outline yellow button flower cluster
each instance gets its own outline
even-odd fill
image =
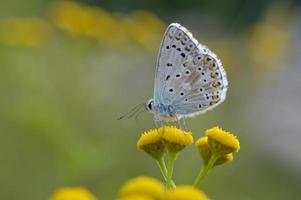
[[[214,127],[214,128],[209,129],[206,131],[206,135],[208,138],[208,143],[211,149],[217,151],[221,154],[226,154],[234,152],[238,152],[240,149],[240,145],[238,139],[232,133],[228,132],[225,131],[218,127]]]
[[[191,132],[184,131],[175,127],[171,126],[165,126],[157,129],[153,129],[143,133],[137,143],[137,148],[144,151],[151,156],[156,160],[169,189],[176,187],[172,179],[173,169],[175,159],[176,160],[178,153],[182,150],[187,146],[193,143],[193,137]],[[168,155],[168,165],[166,168],[165,160],[163,157],[166,151]]]
[[[200,172],[195,182],[195,186],[199,186],[201,182],[204,178],[210,169],[218,165],[219,165],[233,161],[233,153],[239,151],[240,147],[239,140],[231,133],[225,131],[218,127],[214,127],[205,131],[206,136],[202,137],[197,140],[195,144],[203,160],[204,166]]]
[[[97,198],[89,191],[86,188],[82,187],[63,187],[61,188],[60,188],[56,191],[54,193],[50,198],[49,200],[97,200]]]
[[[123,185],[120,191],[118,200],[209,200],[209,198],[201,191],[191,186],[179,186],[175,189],[171,191],[166,191],[164,185],[159,181],[153,178],[141,176],[130,180]]]
[[[166,185],[156,179],[144,176],[140,176],[133,179],[129,180],[123,185],[119,191],[117,200],[209,200],[205,193],[198,189],[202,181],[207,174],[213,167],[229,162],[233,160],[233,153],[240,151],[240,145],[238,139],[231,133],[225,131],[218,127],[214,127],[205,131],[206,136],[204,136],[198,139],[195,144],[203,160],[204,165],[201,169],[199,174],[196,179],[193,186],[187,185],[182,185],[176,186],[172,178],[174,162],[179,152],[189,145],[193,143],[192,133],[177,128],[172,126],[165,126],[160,128],[150,130],[143,133],[142,134],[137,143],[137,148],[145,152],[155,159],[161,171],[166,184]],[[80,187],[65,187],[57,190],[49,200],[98,200],[87,189]],[[168,166],[166,166],[164,156],[167,152],[168,160]]]
[[[135,178],[128,181],[124,184],[120,190],[119,195],[120,199],[124,200],[125,199],[132,199],[129,197],[136,197],[134,198],[141,197],[155,199],[159,200],[164,198],[165,194],[165,188],[163,184],[159,181],[153,178],[142,176]]]
[[[193,143],[193,137],[191,132],[187,132],[172,126],[165,126],[157,129],[153,129],[143,133],[138,141],[137,145],[138,149],[142,150],[149,154],[153,157],[157,158],[163,155],[163,153],[166,148],[171,151],[176,152],[183,150],[185,147]]]

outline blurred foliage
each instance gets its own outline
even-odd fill
[[[211,174],[212,178],[205,183],[204,189],[214,199],[237,199],[241,200],[256,199],[270,200],[283,199],[298,200],[301,195],[299,188],[301,179],[287,164],[280,165],[278,151],[273,155],[267,155],[263,145],[265,141],[259,141],[258,136],[262,133],[254,133],[254,124],[249,120],[248,109],[254,102],[263,87],[269,87],[268,76],[280,74],[289,59],[295,22],[300,20],[300,10],[294,0],[281,3],[274,1],[191,1],[84,1],[78,2],[72,1],[13,0],[0,2],[0,131],[1,135],[0,146],[0,199],[23,200],[47,199],[57,187],[79,185],[85,186],[102,199],[115,199],[119,186],[131,177],[143,174],[160,177],[156,167],[151,161],[136,151],[136,142],[140,132],[154,126],[151,115],[143,114],[137,119],[117,121],[116,118],[137,104],[143,102],[152,95],[154,72],[157,51],[165,28],[170,22],[178,21],[188,28],[200,42],[207,45],[218,55],[226,69],[230,84],[227,99],[222,105],[210,112],[188,121],[188,126],[196,137],[207,128],[217,124],[238,134],[241,142],[242,150],[236,162],[230,164],[223,170],[217,170]],[[195,167],[201,163],[190,148],[179,157],[179,164],[175,170],[183,173],[177,173],[175,179],[185,183],[191,182],[197,173]]]
[[[287,3],[294,3],[299,1],[297,0],[291,0],[287,1],[281,0],[276,1],[266,0],[253,0],[255,1],[239,0],[224,1],[218,0],[188,0],[184,1],[180,0],[167,0],[163,1],[155,0],[146,0],[142,1],[138,0],[114,0],[108,1],[88,0],[84,0],[84,2],[91,3],[94,5],[98,5],[113,11],[123,12],[127,12],[138,9],[146,9],[151,11],[159,15],[164,19],[168,20],[173,16],[184,15],[182,14],[194,12],[197,13],[202,13],[205,15],[209,14],[212,16],[217,18],[224,23],[228,25],[236,25],[233,27],[241,28],[249,25],[257,21],[260,17],[263,12],[268,8],[271,3],[278,3],[282,2]]]

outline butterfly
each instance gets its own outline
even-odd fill
[[[154,120],[169,122],[177,121],[183,118],[193,117],[203,113],[215,107],[225,100],[228,84],[226,74],[221,62],[213,52],[209,48],[204,45],[200,44],[186,28],[177,23],[171,23],[168,27],[164,35],[161,45],[158,57],[156,69],[153,98],[147,101],[145,104],[146,109],[154,114]]]

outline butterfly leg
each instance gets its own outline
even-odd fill
[[[185,117],[184,119],[184,116],[181,120],[183,121],[183,126],[185,131],[189,130],[187,128]]]
[[[181,123],[181,118],[180,120],[177,116],[176,121],[178,128],[183,129],[183,127]]]
[[[164,126],[164,125],[163,121],[155,117],[154,120],[154,121],[156,128],[159,128]]]

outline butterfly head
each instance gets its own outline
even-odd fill
[[[145,104],[146,111],[147,109],[149,112],[153,112],[154,110],[154,103],[153,99],[149,99]]]

